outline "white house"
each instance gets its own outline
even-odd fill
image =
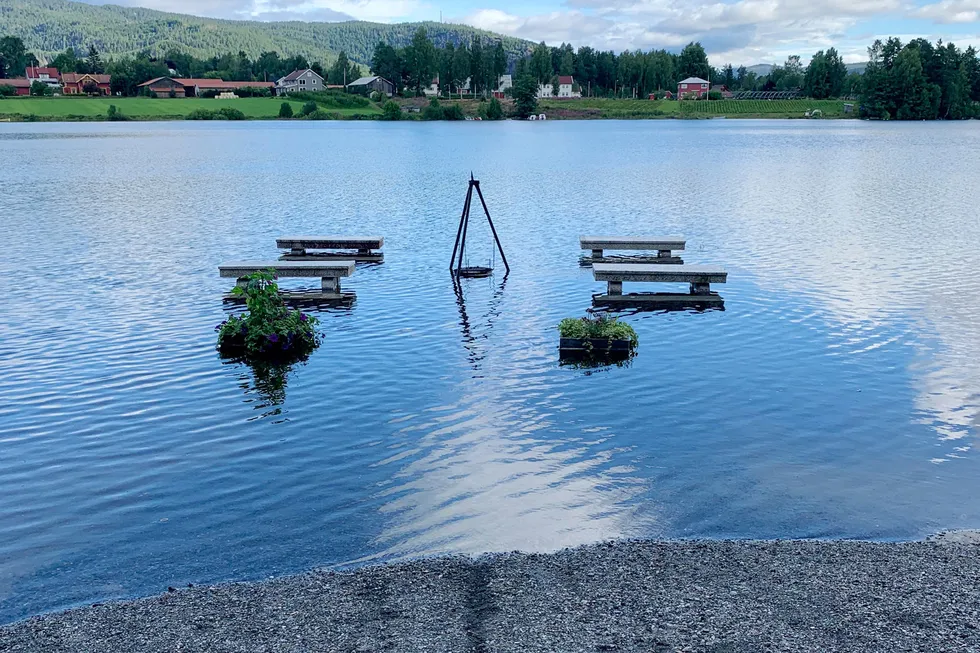
[[[496,90],[503,92],[513,87],[512,79],[512,75],[508,74],[505,74],[500,76]]]
[[[575,86],[574,80],[572,76],[558,76],[558,96],[553,95],[554,87],[553,83],[540,84],[538,91],[538,98],[549,98],[553,97],[564,98],[577,98],[582,97],[581,92],[573,90]]]
[[[432,79],[429,86],[422,88],[424,96],[429,97],[437,97],[439,94],[439,79],[438,75]]]
[[[275,91],[277,95],[282,95],[293,92],[302,91],[322,91],[325,87],[324,78],[309,68],[304,70],[297,70],[277,80],[275,84]]]

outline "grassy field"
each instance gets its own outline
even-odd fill
[[[105,116],[109,106],[114,104],[127,118],[140,119],[162,119],[183,117],[197,109],[217,110],[223,107],[231,107],[240,110],[249,118],[276,118],[278,114],[283,98],[243,98],[228,100],[197,98],[144,98],[140,97],[90,98],[38,98],[18,97],[0,99],[0,115],[13,116],[36,116],[43,119],[61,119],[82,118],[95,119]],[[345,117],[377,115],[381,111],[374,105],[363,108],[339,108],[323,105],[323,110]],[[304,103],[300,101],[289,101],[297,116]]]
[[[856,114],[843,114],[843,101],[831,100],[733,100],[709,101],[686,101],[627,99],[582,98],[566,100],[540,100],[539,109],[553,119],[633,119],[678,117],[682,118],[739,117],[803,118],[807,110],[820,109],[824,118],[847,117],[856,117]]]

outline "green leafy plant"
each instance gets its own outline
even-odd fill
[[[620,322],[615,318],[611,318],[604,315],[562,319],[558,326],[560,337],[579,339],[629,340],[631,350],[638,345],[638,337],[633,328],[627,324]]]
[[[245,120],[246,118],[245,114],[240,110],[232,107],[222,107],[216,112],[215,116],[217,119],[234,120]]]
[[[223,354],[261,360],[301,359],[312,352],[320,343],[320,337],[316,330],[319,320],[298,310],[291,310],[286,307],[280,295],[274,269],[252,273],[246,278],[247,284],[236,286],[232,294],[244,298],[248,312],[241,315],[233,315],[215,327],[218,334],[217,348]]]
[[[215,118],[214,113],[206,109],[195,109],[187,114],[185,117],[188,120],[211,120]]]
[[[485,118],[488,120],[502,120],[504,116],[503,108],[499,100],[494,96],[487,105]]]
[[[294,114],[292,106],[289,102],[283,102],[280,107],[279,114],[278,113],[279,118],[292,118]]]
[[[465,115],[461,107],[457,102],[447,107],[443,108],[443,120],[458,121],[465,120]]]
[[[112,121],[125,121],[129,119],[114,105],[110,105],[107,111],[107,120]]]
[[[402,111],[399,105],[393,101],[389,100],[383,105],[382,110],[383,114],[382,119],[391,121],[394,120],[400,120],[402,117]]]
[[[319,107],[315,101],[307,101],[303,106],[301,110],[301,115],[305,117],[317,111]]]
[[[434,120],[443,120],[445,117],[444,109],[436,98],[432,98],[428,106],[426,106],[423,112],[422,119],[427,121]]]

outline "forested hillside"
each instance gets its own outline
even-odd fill
[[[145,49],[158,56],[174,48],[200,58],[242,51],[254,59],[264,52],[275,51],[284,56],[298,55],[327,64],[331,63],[342,49],[355,61],[365,63],[370,60],[375,46],[381,40],[398,47],[408,45],[419,24],[424,25],[434,44],[469,42],[475,34],[501,40],[510,60],[527,53],[533,45],[519,39],[501,36],[467,26],[441,23],[417,23],[383,24],[363,22],[323,23],[239,21],[222,20],[111,5],[93,5],[65,0],[0,0],[0,34],[20,37],[28,49],[40,57],[51,57],[71,46],[84,53],[92,45],[105,55],[133,54]]]

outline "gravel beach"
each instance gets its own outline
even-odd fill
[[[439,652],[706,651],[719,652],[794,651],[980,651],[980,549],[971,537],[949,537],[914,543],[828,542],[636,541],[608,543],[546,554],[502,554],[471,558],[436,558],[340,573],[319,571],[261,582],[186,588],[139,600],[110,603],[32,618],[0,628],[0,652],[206,651],[215,652],[414,651]]]

